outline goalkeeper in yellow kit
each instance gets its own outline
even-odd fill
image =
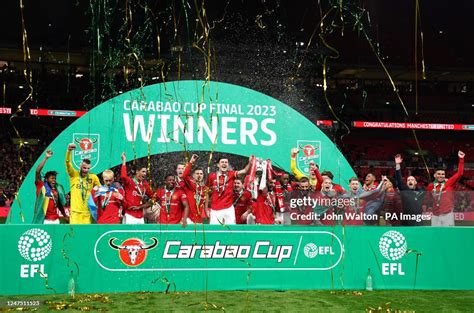
[[[299,181],[301,178],[306,177],[309,179],[310,186],[313,191],[320,191],[322,182],[322,177],[317,166],[314,161],[310,161],[309,166],[309,175],[305,174],[297,168],[296,159],[299,152],[299,148],[293,148],[291,151],[290,168],[296,179]]]
[[[79,171],[74,169],[72,165],[72,152],[76,147],[76,145],[71,143],[68,147],[66,155],[66,169],[70,179],[70,224],[91,224],[91,215],[87,204],[92,188],[101,185],[99,179],[95,174],[89,173],[91,165],[89,159],[83,159],[80,165]]]

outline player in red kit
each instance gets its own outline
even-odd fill
[[[159,224],[181,224],[183,228],[187,226],[187,220],[189,213],[189,208],[187,198],[185,193],[182,188],[176,188],[176,183],[175,176],[170,174],[166,176],[165,180],[165,184],[164,188],[159,188],[156,192],[155,197],[156,201],[160,204],[161,209],[158,220]]]
[[[315,196],[319,201],[321,203],[325,203],[325,205],[320,205],[315,207],[314,210],[320,217],[320,221],[322,225],[331,225],[331,226],[336,224],[335,220],[330,218],[326,218],[326,216],[331,216],[337,212],[338,210],[337,206],[330,205],[332,199],[336,199],[338,194],[334,188],[331,177],[322,173],[322,185],[320,191],[316,192]]]
[[[241,177],[237,177],[234,182],[233,204],[235,209],[236,224],[247,224],[247,217],[250,212],[251,214],[252,206],[252,194],[248,190],[244,189],[244,181]]]
[[[364,225],[364,218],[365,208],[367,201],[375,197],[379,197],[383,191],[384,183],[379,184],[376,188],[369,191],[365,191],[360,188],[360,183],[357,177],[352,177],[349,181],[349,191],[339,197],[345,199],[349,199],[349,203],[345,208],[343,214],[343,225],[351,225],[356,226]],[[383,182],[387,180],[387,178],[383,176],[382,179]]]
[[[330,178],[332,186],[332,188],[338,195],[343,194],[346,192],[342,186],[333,182],[334,176],[331,171],[324,171],[321,174],[321,178],[322,176],[323,180],[326,178]]]
[[[288,206],[290,209],[290,216],[292,224],[305,225],[311,225],[315,222],[311,218],[311,214],[313,211],[312,205],[307,201],[302,201],[316,198],[315,197],[315,192],[312,191],[309,180],[305,175],[299,181],[298,188],[292,191],[287,197],[289,202]]]
[[[455,190],[454,188],[457,181],[462,177],[464,170],[464,159],[465,155],[461,150],[458,153],[459,160],[457,172],[450,178],[446,179],[445,170],[440,168],[436,169],[434,175],[435,181],[427,186],[427,201],[430,201],[433,209],[432,221],[432,226],[454,226],[454,213],[453,213],[455,202]]]
[[[144,214],[143,210],[151,206],[151,202],[148,200],[153,197],[153,193],[148,183],[145,179],[147,174],[147,169],[144,167],[137,166],[133,178],[128,177],[126,166],[126,155],[124,151],[121,156],[122,160],[121,173],[121,178],[125,193],[125,200],[126,204],[123,220],[123,224],[144,224]]]
[[[178,163],[176,167],[176,188],[185,188],[184,174],[185,166],[183,163]]]
[[[250,167],[250,157],[249,162],[244,169],[237,171],[229,170],[229,162],[227,158],[220,158],[217,166],[219,170],[208,175],[207,185],[210,189],[211,194],[210,213],[210,224],[235,224],[235,211],[233,203],[233,187],[235,179],[239,175],[245,175],[248,171]]]
[[[97,211],[97,224],[120,224],[121,211],[124,204],[124,192],[122,189],[118,189],[113,186],[114,180],[114,173],[110,170],[105,170],[102,174],[104,185],[98,187],[94,187],[91,192],[91,198]],[[89,206],[90,208],[90,201]]]
[[[294,187],[290,181],[290,177],[288,173],[283,173],[279,179],[281,187],[283,192],[283,196],[285,196],[292,191],[293,191]]]
[[[365,206],[364,208],[364,212],[366,216],[371,216],[378,215],[383,203],[383,196],[385,195],[381,193],[379,197],[372,197],[366,200]],[[372,173],[367,173],[362,189],[365,191],[370,191],[375,190],[379,184],[376,180],[376,176]],[[378,220],[371,219],[373,220],[366,220],[365,223],[367,225],[374,225],[378,223]]]
[[[193,167],[198,158],[199,155],[193,154],[189,162],[184,169],[183,175],[184,187],[184,191],[187,197],[189,209],[188,223],[202,223],[202,215],[203,211],[207,208],[208,202],[208,187],[204,183],[204,171],[200,168],[194,169],[192,177],[190,175]]]
[[[46,172],[43,181],[41,178],[41,171],[48,159],[52,157],[54,153],[50,150],[47,150],[45,157],[38,166],[35,172],[36,199],[33,223],[36,224],[60,224],[58,210],[62,213],[63,217],[69,222],[69,219],[65,212],[64,207],[66,205],[66,201],[64,189],[56,180],[57,172],[51,171]]]
[[[259,190],[257,198],[253,205],[253,209],[252,211],[255,218],[255,222],[258,224],[275,224],[275,214],[280,210],[274,189],[276,183],[276,179],[272,178],[267,180],[267,186],[263,190]]]

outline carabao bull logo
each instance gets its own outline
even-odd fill
[[[83,159],[89,159],[91,162],[91,170],[97,165],[99,161],[100,151],[100,134],[74,133],[73,136],[73,142],[77,147],[73,152],[73,163],[78,169]]]
[[[79,141],[76,137],[75,139],[76,143],[78,143],[81,149],[81,150],[86,151],[91,150],[93,147],[93,143],[94,145],[97,141],[97,139],[96,138],[92,140],[88,138],[83,138],[80,140]]]
[[[315,155],[315,152],[316,148],[309,144],[305,145],[305,146],[300,149],[302,149],[305,156],[310,157]]]
[[[119,257],[123,263],[129,266],[138,266],[144,262],[146,258],[148,250],[155,248],[158,244],[158,240],[154,237],[150,239],[154,242],[147,245],[142,240],[135,238],[131,238],[127,239],[120,244],[119,245],[113,242],[118,238],[111,238],[109,241],[109,246],[114,249],[119,251]]]
[[[300,151],[297,157],[297,166],[300,171],[309,176],[309,168],[310,163],[314,163],[319,166],[321,166],[321,142],[319,141],[297,140],[297,146]]]

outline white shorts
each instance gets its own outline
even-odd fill
[[[44,224],[60,224],[60,220],[58,219],[52,220],[44,219],[43,225]]]
[[[190,225],[197,224],[195,223],[188,217],[187,220],[187,224]],[[200,224],[202,223],[197,223]]]
[[[145,224],[144,222],[144,218],[137,218],[128,214],[124,214],[123,221],[122,219],[122,224]]]
[[[225,209],[217,210],[210,209],[210,219],[209,224],[217,225],[222,224],[228,225],[232,225],[236,224],[235,217],[235,210],[233,205],[230,207]]]
[[[431,220],[431,226],[455,226],[454,212],[450,212],[450,213],[444,214],[437,216],[436,215],[432,215]]]

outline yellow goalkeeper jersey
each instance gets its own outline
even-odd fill
[[[87,204],[92,188],[101,185],[99,179],[95,174],[89,173],[85,177],[81,177],[79,171],[74,169],[72,165],[72,153],[68,150],[66,154],[66,166],[67,172],[70,178],[70,208],[72,212],[89,212]]]
[[[298,181],[302,178],[306,176],[309,180],[310,186],[316,186],[317,184],[317,179],[310,176],[311,175],[306,175],[301,171],[297,168],[296,161],[296,159],[295,158],[291,158],[290,161],[290,168],[293,174]]]

